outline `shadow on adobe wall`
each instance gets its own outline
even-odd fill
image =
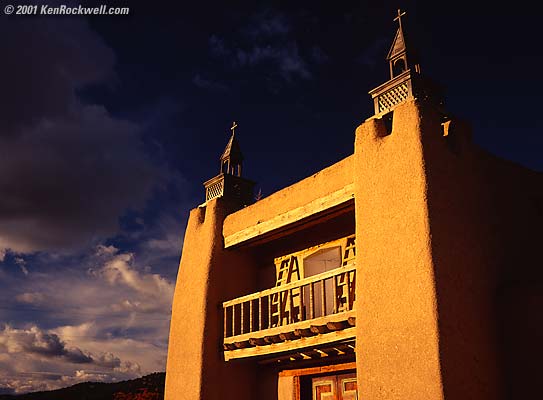
[[[486,153],[471,143],[469,129],[466,125],[453,119],[445,137],[441,117],[436,113],[424,112],[431,117],[423,121],[423,137],[427,176],[427,190],[432,251],[434,263],[439,329],[441,369],[445,399],[518,399],[531,397],[540,392],[540,361],[543,355],[543,264],[541,255],[543,216],[543,174],[531,171]]]

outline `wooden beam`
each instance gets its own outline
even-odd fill
[[[294,332],[286,332],[279,334],[279,336],[283,341],[288,340],[293,340],[298,339]]]
[[[250,337],[249,342],[252,346],[260,346],[269,344],[265,341],[265,339],[264,338],[251,338]],[[232,350],[234,349],[230,349],[228,350]]]
[[[354,198],[354,184],[349,184],[341,189],[321,198],[312,201],[303,206],[291,210],[236,232],[224,237],[225,249],[278,229],[281,228],[305,218],[326,210],[339,205]]]
[[[328,329],[326,324],[322,325],[311,325],[310,329],[313,333],[320,334],[324,334],[329,332],[329,329]]]
[[[282,342],[280,335],[269,335],[271,336],[266,336],[264,337],[264,341],[269,344],[279,343]]]
[[[350,354],[354,353],[354,351],[353,346],[349,346],[348,344],[342,343],[337,345],[336,344],[335,348],[344,353]]]
[[[320,356],[321,357],[327,357],[329,356],[328,352],[324,351],[320,349],[314,349]]]
[[[328,373],[333,373],[341,371],[347,371],[356,369],[356,362],[347,363],[332,365],[299,369],[286,370],[279,372],[279,376],[297,376],[312,375]]]
[[[311,331],[309,328],[299,328],[294,330],[294,332],[297,337],[308,337],[313,336],[316,334],[312,332]]]
[[[301,353],[293,353],[288,356],[288,360],[291,361],[301,360],[305,358],[304,357]]]
[[[348,327],[349,326],[347,322],[348,321],[339,321],[335,322],[327,322],[326,326],[328,330],[333,331],[344,329]]]
[[[236,359],[267,355],[281,353],[295,350],[307,354],[306,348],[308,351],[312,351],[318,346],[325,344],[345,341],[354,339],[356,334],[356,328],[352,327],[341,331],[337,331],[312,337],[303,337],[294,341],[289,341],[271,344],[267,346],[250,347],[241,349],[223,352],[225,361]]]

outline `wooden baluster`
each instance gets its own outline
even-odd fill
[[[337,313],[337,308],[338,310],[337,304],[338,300],[337,295],[337,275],[335,275],[332,277],[333,289],[333,306],[332,313]]]
[[[351,293],[351,309],[354,305],[355,300],[356,302],[356,270],[353,270],[352,273],[352,278],[353,291],[349,293]]]
[[[351,290],[350,292],[351,284],[351,273],[352,272],[348,271],[346,273],[346,298],[347,303],[346,306],[346,310],[349,311],[351,310]]]
[[[268,328],[271,328],[272,326],[272,294],[271,294],[267,296],[268,298]]]
[[[253,330],[253,300],[249,300],[249,332],[252,332]]]
[[[285,290],[284,293],[284,307],[282,307],[283,314],[282,319],[282,323],[285,319],[288,326],[290,314],[290,311],[287,311],[287,306],[288,303],[289,305],[292,299],[288,297],[290,293],[289,290]],[[280,324],[283,325],[283,323]],[[288,312],[288,316],[287,313],[287,312]]]
[[[322,316],[325,316],[326,314],[326,302],[325,283],[325,279],[321,279],[323,280],[320,280],[322,289],[321,294],[321,300],[322,312]]]
[[[244,302],[240,303],[240,334],[243,334],[244,332]]]
[[[232,336],[235,336],[235,308],[236,304],[232,305]]]
[[[259,296],[258,301],[259,304],[258,309],[258,329],[259,331],[262,330],[262,298],[263,297]]]
[[[347,274],[347,295],[346,299],[347,303],[347,309],[350,310],[352,309],[352,303],[354,299],[353,294],[351,290],[351,286],[354,285],[354,271],[349,271]]]
[[[293,308],[293,304],[292,289],[290,289],[286,291],[287,297],[287,301],[285,305],[288,304],[289,307],[288,308],[287,325],[293,322],[292,314]]]
[[[224,321],[224,338],[228,337],[227,336],[227,313],[228,307],[223,307]]]
[[[295,308],[294,300],[293,291],[298,289],[291,288],[290,291],[290,323],[294,323],[296,321]]]
[[[309,285],[309,301],[310,311],[309,316],[310,314],[310,319],[314,319],[315,318],[314,305],[315,305],[314,298],[314,282],[311,282]]]
[[[287,300],[282,296],[284,296],[286,292],[285,291],[281,291],[280,293],[279,291],[278,314],[278,321],[277,326],[282,326],[284,311],[285,311],[283,306],[284,300]]]
[[[302,321],[306,319],[305,310],[304,300],[304,285],[302,285],[299,290],[300,290],[299,295],[300,299],[299,312],[299,321]]]

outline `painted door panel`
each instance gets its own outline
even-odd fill
[[[335,375],[315,378],[312,379],[312,400],[357,400],[357,389],[356,374],[352,373],[350,374]]]

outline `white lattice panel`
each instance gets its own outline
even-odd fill
[[[393,107],[407,99],[409,95],[408,82],[404,82],[399,85],[380,95],[378,101],[379,108],[379,112],[389,109]]]
[[[219,181],[209,186],[206,191],[206,201],[219,197],[223,196],[224,187],[224,183],[223,181]]]

